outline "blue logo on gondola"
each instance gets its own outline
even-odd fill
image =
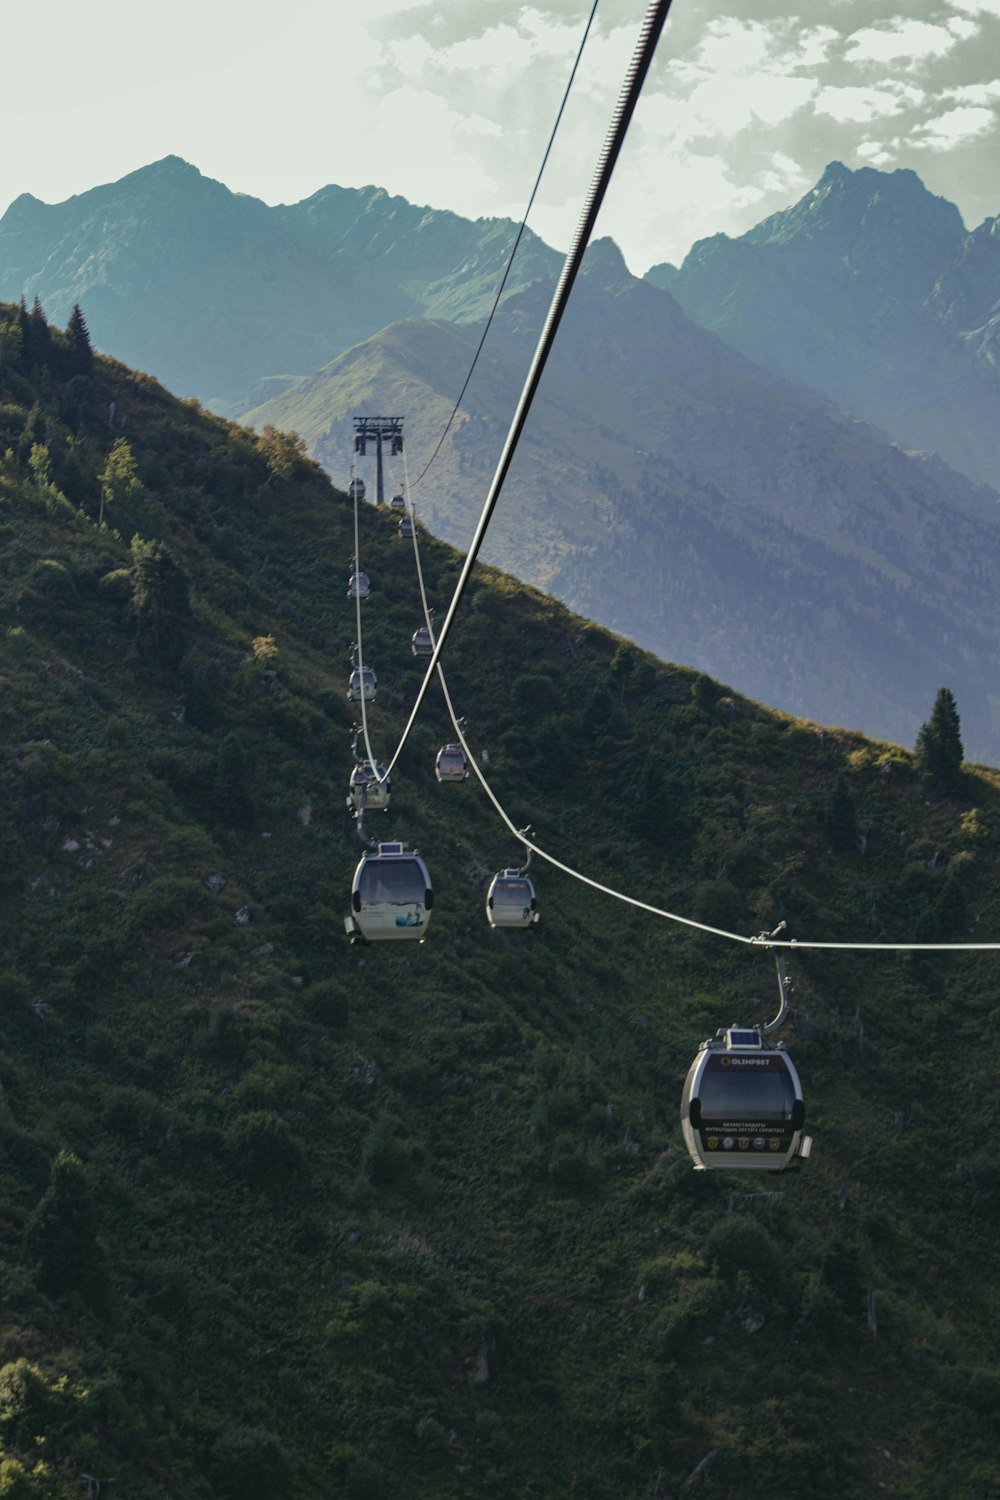
[[[399,927],[417,927],[423,924],[423,918],[419,907],[415,907],[403,915],[397,915],[395,919],[395,925]]]

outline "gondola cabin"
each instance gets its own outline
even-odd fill
[[[421,857],[406,850],[403,843],[378,843],[375,849],[364,854],[355,872],[351,902],[353,911],[345,920],[345,928],[352,941],[423,941],[429,924],[433,895],[429,873]]]
[[[414,656],[429,658],[433,653],[433,642],[430,630],[425,626],[421,626],[413,634],[411,643]]]
[[[348,492],[351,499],[364,500],[366,491],[364,481],[359,478],[355,478],[350,481]]]
[[[347,698],[352,702],[373,700],[376,696],[377,678],[374,669],[368,666],[353,669],[350,676]]]
[[[413,539],[415,532],[413,518],[405,514],[400,520],[398,529],[400,538],[405,539]]]
[[[685,1143],[697,1170],[751,1170],[782,1171],[810,1154],[812,1139],[802,1134],[804,1103],[800,1081],[794,1064],[781,1045],[771,1045],[751,1028],[733,1027],[720,1034],[720,1039],[703,1043],[688,1072],[682,1096],[681,1121]]]
[[[435,774],[438,782],[454,782],[467,780],[469,775],[468,761],[460,744],[447,744],[440,749],[436,757]]]
[[[390,508],[397,510],[405,510],[405,500],[403,494],[397,493],[391,497],[390,504]]]
[[[355,572],[350,575],[347,594],[350,599],[356,598],[365,599],[370,595],[370,580],[364,572]]]
[[[355,808],[360,811],[363,805],[365,810],[387,811],[390,800],[390,782],[382,765],[364,759],[356,764],[351,774],[350,783],[350,795]]]
[[[533,883],[528,877],[516,869],[507,869],[497,873],[493,878],[487,894],[486,909],[489,925],[494,928],[528,928],[539,920]]]

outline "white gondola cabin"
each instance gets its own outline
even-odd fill
[[[359,478],[355,478],[350,481],[348,492],[351,499],[364,500],[366,491],[364,481]]]
[[[405,510],[405,500],[403,494],[397,493],[391,497],[390,504],[390,508],[397,510]]]
[[[408,540],[412,540],[415,534],[415,529],[413,519],[409,515],[405,515],[400,519],[398,529],[400,538]]]
[[[408,852],[402,843],[381,843],[363,855],[355,873],[351,900],[352,912],[345,920],[345,928],[352,941],[423,941],[428,927],[433,900],[431,881],[425,862],[415,853]]]
[[[414,656],[429,658],[433,653],[433,642],[430,631],[427,626],[421,626],[413,634],[411,643]]]
[[[370,593],[370,580],[364,572],[356,571],[351,574],[347,592],[348,598],[355,599],[355,598],[366,599]]]
[[[486,912],[490,926],[494,928],[528,928],[540,919],[536,906],[536,894],[532,880],[517,869],[506,869],[493,876],[487,895]]]
[[[460,744],[447,744],[438,751],[435,766],[435,774],[438,782],[458,782],[467,780],[469,776],[468,762],[465,753]]]
[[[347,698],[353,702],[373,700],[376,696],[377,682],[377,677],[374,669],[368,666],[353,669],[350,675]]]
[[[351,773],[350,784],[351,799],[356,810],[387,811],[390,800],[390,781],[386,774],[384,766],[366,759],[358,762]]]

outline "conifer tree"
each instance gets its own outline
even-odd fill
[[[213,789],[213,798],[216,813],[222,822],[230,826],[243,827],[252,823],[254,816],[254,805],[249,786],[249,771],[246,751],[238,735],[229,732],[222,740],[218,748]]]
[[[856,848],[857,830],[854,809],[846,776],[842,772],[834,782],[824,815],[824,826],[831,848],[843,852]]]
[[[98,1238],[97,1214],[85,1169],[78,1157],[65,1150],[59,1153],[52,1164],[49,1185],[29,1220],[25,1234],[25,1249],[29,1258],[36,1264],[39,1284],[43,1291],[56,1295],[72,1290],[79,1290],[92,1302],[101,1301],[105,1287],[104,1257]]]
[[[105,506],[109,504],[112,508],[124,502],[134,501],[142,498],[144,490],[130,445],[124,438],[118,438],[113,445],[103,471],[97,476],[101,486],[101,497],[98,524],[103,524]]]
[[[184,650],[186,633],[191,616],[186,576],[166,546],[158,541],[145,541],[136,535],[131,542],[132,566],[130,571],[132,588],[131,614],[135,624],[138,645],[144,655],[168,667],[177,667]]]
[[[93,350],[88,326],[78,302],[73,307],[66,331],[69,342],[69,351],[68,366],[71,373],[78,374],[86,374],[91,371],[93,363]]]
[[[23,324],[24,336],[24,363],[29,370],[37,366],[45,366],[49,364],[52,351],[52,339],[48,323],[40,300],[36,295],[31,311],[27,314]]]
[[[0,326],[0,371],[6,368],[16,369],[20,365],[23,348],[23,333],[18,309],[12,317],[6,318]]]
[[[930,718],[922,725],[917,738],[915,751],[918,768],[925,778],[941,791],[948,793],[959,790],[964,752],[960,730],[960,721],[955,698],[950,689],[942,687],[937,694]]]
[[[47,446],[47,426],[41,404],[36,401],[31,408],[18,442],[18,453],[23,461],[29,462],[32,450],[37,445]]]

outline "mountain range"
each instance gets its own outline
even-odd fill
[[[424,210],[373,187],[357,190],[328,186],[297,205],[272,207],[226,188],[174,155],[54,206],[25,193],[0,218],[0,298],[40,297],[53,319],[64,322],[75,302],[83,304],[96,346],[157,375],[180,394],[195,396],[233,416],[292,378],[312,372],[344,349],[402,317],[441,317],[462,321],[486,316],[517,231],[507,220],[466,221],[453,213]],[[529,232],[521,245],[509,290],[557,274],[562,259]]]
[[[794,206],[772,215],[740,238],[719,235],[697,242],[678,269],[666,263],[649,269],[646,279],[672,293],[691,317],[749,357],[797,382],[815,387],[910,448],[936,450],[955,469],[1000,490],[1000,218],[987,219],[970,234],[953,204],[928,192],[914,171],[850,170],[833,162],[813,189]]]
[[[591,247],[484,554],[643,644],[788,709],[911,743],[937,688],[945,682],[957,693],[972,757],[1000,761],[1000,703],[995,692],[997,498],[929,454],[906,452],[819,389],[819,358],[780,374],[742,355],[687,314],[657,280],[687,284],[687,270],[633,278],[610,240]],[[377,190],[325,189],[299,206],[271,208],[214,184],[174,157],[53,208],[25,196],[0,220],[0,296],[37,295],[56,313],[82,301],[98,345],[158,370],[170,384],[258,424],[299,431],[330,472],[345,480],[351,461],[351,416],[378,409],[406,414],[406,460],[415,500],[428,525],[459,546],[469,541],[545,311],[561,258],[528,234],[475,374],[430,473],[422,478],[467,373],[516,231],[505,221],[470,222],[410,205]],[[988,304],[992,262],[979,239],[965,236],[956,210],[927,194],[912,174],[831,170],[784,226],[762,226],[753,264],[791,244],[801,280],[834,287],[806,327],[807,296],[788,298],[801,315],[791,343],[835,345],[887,391],[906,357],[920,370],[927,402],[940,373],[939,415],[952,405],[971,422],[987,379],[989,339],[937,360],[929,310],[908,343],[909,309],[940,266],[938,302],[966,324]],[[870,356],[877,310],[889,331],[881,364]],[[848,246],[854,273],[846,293],[836,280]],[[953,401],[959,365],[972,386]],[[706,308],[727,298],[707,291]]]

